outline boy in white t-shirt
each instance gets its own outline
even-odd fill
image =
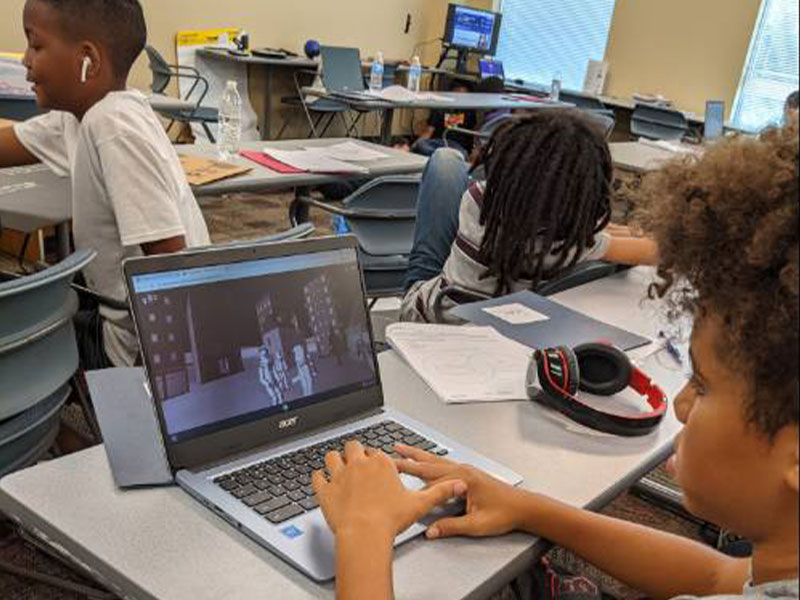
[[[28,0],[24,9],[23,21],[28,44],[24,64],[40,106],[51,112],[0,132],[0,167],[43,162],[59,174],[72,178],[73,232],[76,247],[97,249],[99,255],[84,273],[88,286],[102,295],[117,300],[127,300],[120,263],[128,257],[176,252],[190,247],[210,244],[206,225],[169,139],[142,93],[126,89],[129,70],[145,46],[147,31],[142,8],[138,0]],[[130,314],[102,306],[75,318],[83,369],[134,365],[139,350]]]

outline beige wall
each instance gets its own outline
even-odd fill
[[[704,112],[706,99],[725,100],[729,111],[733,103],[760,5],[759,0],[624,0],[617,0],[606,59],[611,65],[606,91],[610,95],[629,98],[633,92],[660,94],[673,100],[678,107],[700,113]]]
[[[609,94],[628,98],[633,92],[659,93],[671,98],[682,108],[702,113],[706,99],[723,99],[731,108],[760,3],[755,0],[617,0],[607,54],[611,67],[607,88]],[[407,58],[418,43],[429,41],[442,34],[448,0],[297,0],[285,2],[270,0],[143,0],[150,29],[150,42],[171,57],[177,29],[243,25],[252,33],[254,45],[282,46],[298,50],[303,40],[314,37],[328,43],[358,45],[366,56],[381,48],[389,58]],[[24,0],[3,0],[4,19],[0,20],[0,50],[25,48],[20,18]],[[144,62],[139,61],[132,82],[136,87],[146,87],[150,81]],[[425,62],[433,62],[438,55],[439,45],[434,42],[425,46],[421,53]],[[463,0],[467,4],[490,9],[493,0]],[[408,36],[403,31],[406,13],[412,14],[414,24]]]

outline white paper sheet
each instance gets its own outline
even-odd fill
[[[428,101],[455,102],[454,98],[440,95],[429,92],[413,92],[402,86],[394,85],[383,89],[378,92],[367,92],[367,95],[371,95],[384,100],[394,102],[406,102],[411,103],[415,102]]]
[[[520,303],[514,303],[505,305],[484,308],[483,311],[512,325],[522,325],[545,321],[549,320],[549,317],[530,308]]]
[[[387,340],[400,355],[445,403],[471,403],[527,400],[526,377],[532,350],[501,335],[492,327],[462,327],[408,323],[396,323],[387,328]]]
[[[356,165],[349,164],[331,157],[323,149],[303,150],[277,150],[273,148],[264,148],[264,153],[285,164],[312,173],[318,173],[369,174],[369,169]]]
[[[316,151],[324,150],[324,154],[331,158],[347,162],[368,162],[387,158],[387,155],[378,151],[368,148],[355,142],[348,141],[323,148],[315,147],[308,147],[305,149]]]

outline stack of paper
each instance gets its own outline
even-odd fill
[[[376,92],[369,91],[369,95],[391,102],[404,103],[409,103],[425,101],[435,101],[450,102],[455,100],[453,98],[428,92],[413,92],[402,86],[397,85],[393,85]]]
[[[445,403],[465,403],[527,400],[526,381],[527,371],[532,354],[532,350],[501,335],[493,327],[464,327],[407,323],[398,323],[387,327],[387,340],[398,353]]]
[[[326,148],[318,148],[298,150],[280,150],[272,148],[265,148],[263,152],[281,163],[306,172],[315,173],[358,174],[368,174],[370,169],[357,165],[353,165],[333,157],[327,153]]]
[[[366,162],[388,158],[386,154],[372,149],[352,141],[347,141],[322,148],[317,146],[315,147],[306,147],[306,150],[319,152],[323,152],[327,157],[347,162]]]

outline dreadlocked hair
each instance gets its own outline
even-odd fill
[[[586,250],[594,245],[596,234],[607,227],[611,218],[611,188],[613,176],[613,163],[600,124],[577,110],[548,109],[534,112],[528,116],[513,119],[500,127],[478,156],[473,169],[483,166],[486,172],[486,184],[480,220],[485,232],[479,254],[480,261],[488,270],[484,277],[497,277],[496,296],[509,293],[515,281],[530,280],[534,292],[542,282],[555,278],[564,270],[575,265]]]

